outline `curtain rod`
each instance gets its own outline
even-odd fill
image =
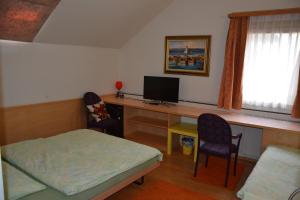
[[[300,13],[300,7],[295,8],[280,9],[272,10],[266,10],[256,11],[240,12],[236,12],[228,14],[228,16],[229,18],[240,17],[258,16],[271,15],[287,14]]]

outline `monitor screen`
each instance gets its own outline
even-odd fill
[[[164,77],[145,76],[144,79],[144,91],[143,95],[144,99],[148,99],[155,100],[171,102],[178,102],[179,84],[179,78],[165,77]]]

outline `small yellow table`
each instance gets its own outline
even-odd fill
[[[171,155],[172,151],[172,135],[173,133],[182,135],[187,136],[193,137],[194,139],[194,162],[196,162],[198,145],[198,137],[197,126],[196,124],[186,123],[177,123],[168,128],[168,135],[167,154],[170,155]]]

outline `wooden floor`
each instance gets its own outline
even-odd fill
[[[235,196],[236,193],[243,184],[253,168],[255,164],[253,161],[241,160],[245,166],[244,173],[241,180],[236,189],[236,191],[232,191],[223,187],[220,187],[195,181],[191,178],[193,175],[194,164],[192,156],[185,156],[177,149],[171,156],[167,156],[164,151],[164,159],[160,167],[149,174],[145,178],[145,184],[147,184],[147,181],[153,181],[159,179],[167,181],[182,187],[185,187],[191,190],[200,192],[201,193],[214,198],[217,200],[231,200],[236,199]],[[135,184],[132,184],[117,193],[108,198],[108,200],[119,200],[130,199],[131,194],[138,190],[142,190],[144,186],[139,186]]]

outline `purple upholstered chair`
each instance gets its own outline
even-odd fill
[[[235,153],[234,168],[234,175],[236,175],[238,154],[239,150],[240,142],[242,137],[242,133],[235,136],[232,135],[231,127],[224,119],[217,115],[208,113],[206,113],[199,116],[198,121],[198,152],[195,167],[194,176],[196,177],[197,175],[199,159],[199,152],[206,154],[205,168],[208,164],[208,159],[210,155],[215,156],[221,157],[227,160],[227,167],[224,185],[226,188],[228,184],[228,180],[230,169],[231,155]],[[232,141],[234,139],[238,139],[237,144],[233,144]],[[200,140],[205,143],[200,146]]]
[[[96,94],[92,92],[88,92],[84,94],[83,100],[86,108],[87,118],[87,128],[92,129],[98,129],[102,132],[103,132],[120,137],[124,137],[122,136],[121,125],[121,121],[117,119],[119,117],[115,117],[115,112],[111,109],[109,110],[108,108],[108,113],[109,113],[111,117],[100,121],[98,122],[93,118],[92,113],[88,110],[87,105],[93,105],[98,103],[101,102],[101,98]]]

